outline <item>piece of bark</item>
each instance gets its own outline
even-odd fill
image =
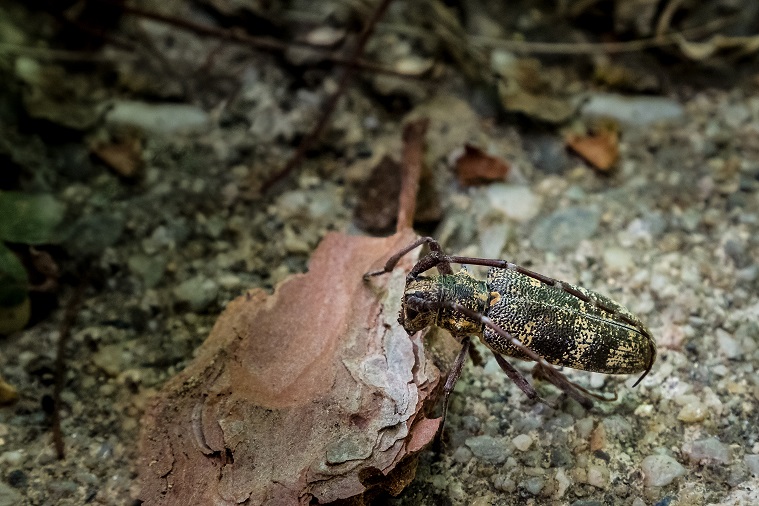
[[[397,196],[400,192],[401,186],[401,165],[388,156],[384,156],[373,169],[368,179],[363,183],[359,193],[359,199],[354,211],[354,222],[360,229],[372,234],[384,234],[392,232],[396,226],[396,220],[399,208],[399,204]]]
[[[164,387],[144,416],[140,445],[140,497],[146,505],[231,504],[321,504],[360,495],[378,485],[397,494],[414,474],[400,471],[409,466],[409,460],[435,437],[440,419],[428,419],[423,415],[436,395],[441,377],[418,335],[408,336],[396,321],[406,273],[417,256],[408,254],[393,273],[364,282],[361,275],[382,265],[389,255],[416,238],[409,228],[387,238],[352,237],[331,232],[314,252],[306,274],[292,276],[279,285],[273,295],[254,289],[229,304],[191,364]],[[456,354],[455,346],[442,352],[448,361]]]

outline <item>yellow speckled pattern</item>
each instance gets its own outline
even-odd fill
[[[627,374],[645,371],[654,360],[655,345],[643,323],[623,306],[604,296],[578,286],[564,283],[615,312],[610,312],[583,301],[561,289],[541,282],[514,270],[493,268],[489,271],[487,284],[490,290],[500,294],[500,299],[491,304],[485,312],[493,321],[551,363],[578,369],[611,374]],[[514,346],[486,327],[481,335],[482,341],[495,352],[519,358],[526,358]],[[632,325],[621,320],[620,314],[636,324]]]

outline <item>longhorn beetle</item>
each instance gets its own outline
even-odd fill
[[[364,279],[391,272],[404,255],[426,243],[431,251],[419,260],[408,274],[398,321],[410,335],[431,325],[439,326],[451,332],[463,345],[445,382],[441,430],[445,420],[449,396],[461,374],[463,364],[470,348],[470,336],[477,336],[493,352],[497,362],[507,375],[528,397],[545,403],[532,386],[503,356],[536,361],[533,377],[537,374],[555,385],[588,409],[594,404],[588,396],[604,400],[611,400],[593,393],[569,380],[550,364],[609,374],[627,374],[643,372],[634,387],[648,374],[656,358],[656,345],[646,326],[622,305],[598,293],[545,276],[504,260],[446,255],[436,240],[430,237],[422,237],[390,256],[383,269],[366,273]],[[490,267],[486,281],[476,280],[464,269],[454,274],[450,263],[477,265]],[[421,276],[432,267],[438,268],[439,276]]]

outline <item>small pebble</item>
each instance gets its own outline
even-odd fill
[[[16,490],[10,486],[1,481],[0,482],[0,506],[16,506],[23,503],[23,498],[21,494]]]
[[[511,439],[514,445],[517,449],[521,451],[525,451],[531,447],[533,440],[529,435],[525,434],[521,434]]]
[[[542,198],[534,193],[528,186],[509,185],[502,183],[495,183],[488,186],[486,190],[488,198],[493,208],[499,210],[507,217],[512,220],[519,222],[525,222],[535,217],[540,211],[542,204]]]
[[[516,483],[511,479],[504,475],[499,474],[494,476],[493,480],[493,484],[496,489],[502,492],[511,493],[516,490]]]
[[[708,416],[708,407],[698,400],[685,405],[680,411],[677,418],[686,423],[693,423],[702,421]]]
[[[614,118],[620,122],[638,126],[643,126],[663,121],[677,120],[684,115],[684,109],[678,102],[667,97],[645,96],[625,96],[609,93],[593,93],[587,102],[582,105],[582,116]]]
[[[554,497],[558,499],[561,498],[572,483],[572,482],[567,475],[565,470],[562,468],[558,469],[555,475],[555,481],[557,485],[556,493]]]
[[[604,250],[603,255],[603,259],[604,263],[609,270],[619,272],[627,272],[632,268],[634,264],[631,250],[615,247],[611,247]]]
[[[24,456],[24,452],[21,450],[14,450],[10,451],[7,451],[0,454],[0,463],[6,463],[10,466],[14,467],[19,465],[22,463]]]
[[[537,495],[541,491],[545,485],[545,480],[541,477],[530,477],[520,483],[520,488],[522,488],[528,492],[533,495]]]
[[[720,441],[715,437],[683,444],[683,452],[692,463],[705,463],[728,464],[730,460],[730,451],[728,446]]]
[[[748,454],[744,456],[744,461],[750,473],[755,476],[759,476],[759,454]]]
[[[505,461],[509,453],[507,444],[503,438],[496,438],[486,435],[467,438],[465,444],[470,448],[472,452],[477,458],[493,463],[501,463]]]
[[[193,105],[172,103],[148,103],[133,101],[116,101],[106,115],[106,123],[131,126],[156,134],[170,134],[180,131],[196,131],[205,129],[210,123],[210,116],[203,110]]]
[[[471,459],[473,454],[471,450],[466,446],[459,446],[454,452],[452,456],[454,461],[460,464],[466,464]]]
[[[743,350],[739,341],[734,338],[731,334],[722,329],[717,329],[716,332],[717,341],[719,346],[719,350],[723,356],[729,359],[737,359],[743,356]]]
[[[173,291],[175,297],[180,301],[188,303],[194,311],[201,311],[208,307],[213,302],[216,300],[218,293],[218,284],[211,279],[206,278],[202,276],[196,276],[179,284]]]
[[[432,487],[440,491],[447,489],[448,481],[444,475],[440,474],[436,474],[431,477],[430,480]]]
[[[587,469],[587,483],[595,487],[600,489],[604,489],[608,487],[609,483],[609,472],[607,468],[602,466],[594,465],[590,465]]]
[[[555,252],[573,250],[584,240],[594,235],[600,223],[600,213],[597,209],[589,208],[572,207],[567,209],[557,211],[537,223],[531,235],[530,239],[534,247],[541,250]]]
[[[665,455],[653,455],[645,458],[642,462],[641,467],[644,474],[644,482],[647,487],[657,487],[669,485],[675,479],[684,475],[686,470],[683,466],[672,457]]]

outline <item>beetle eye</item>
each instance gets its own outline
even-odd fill
[[[407,308],[406,311],[406,315],[407,319],[411,320],[415,319],[418,315],[419,314],[418,311],[415,310],[410,308]]]

